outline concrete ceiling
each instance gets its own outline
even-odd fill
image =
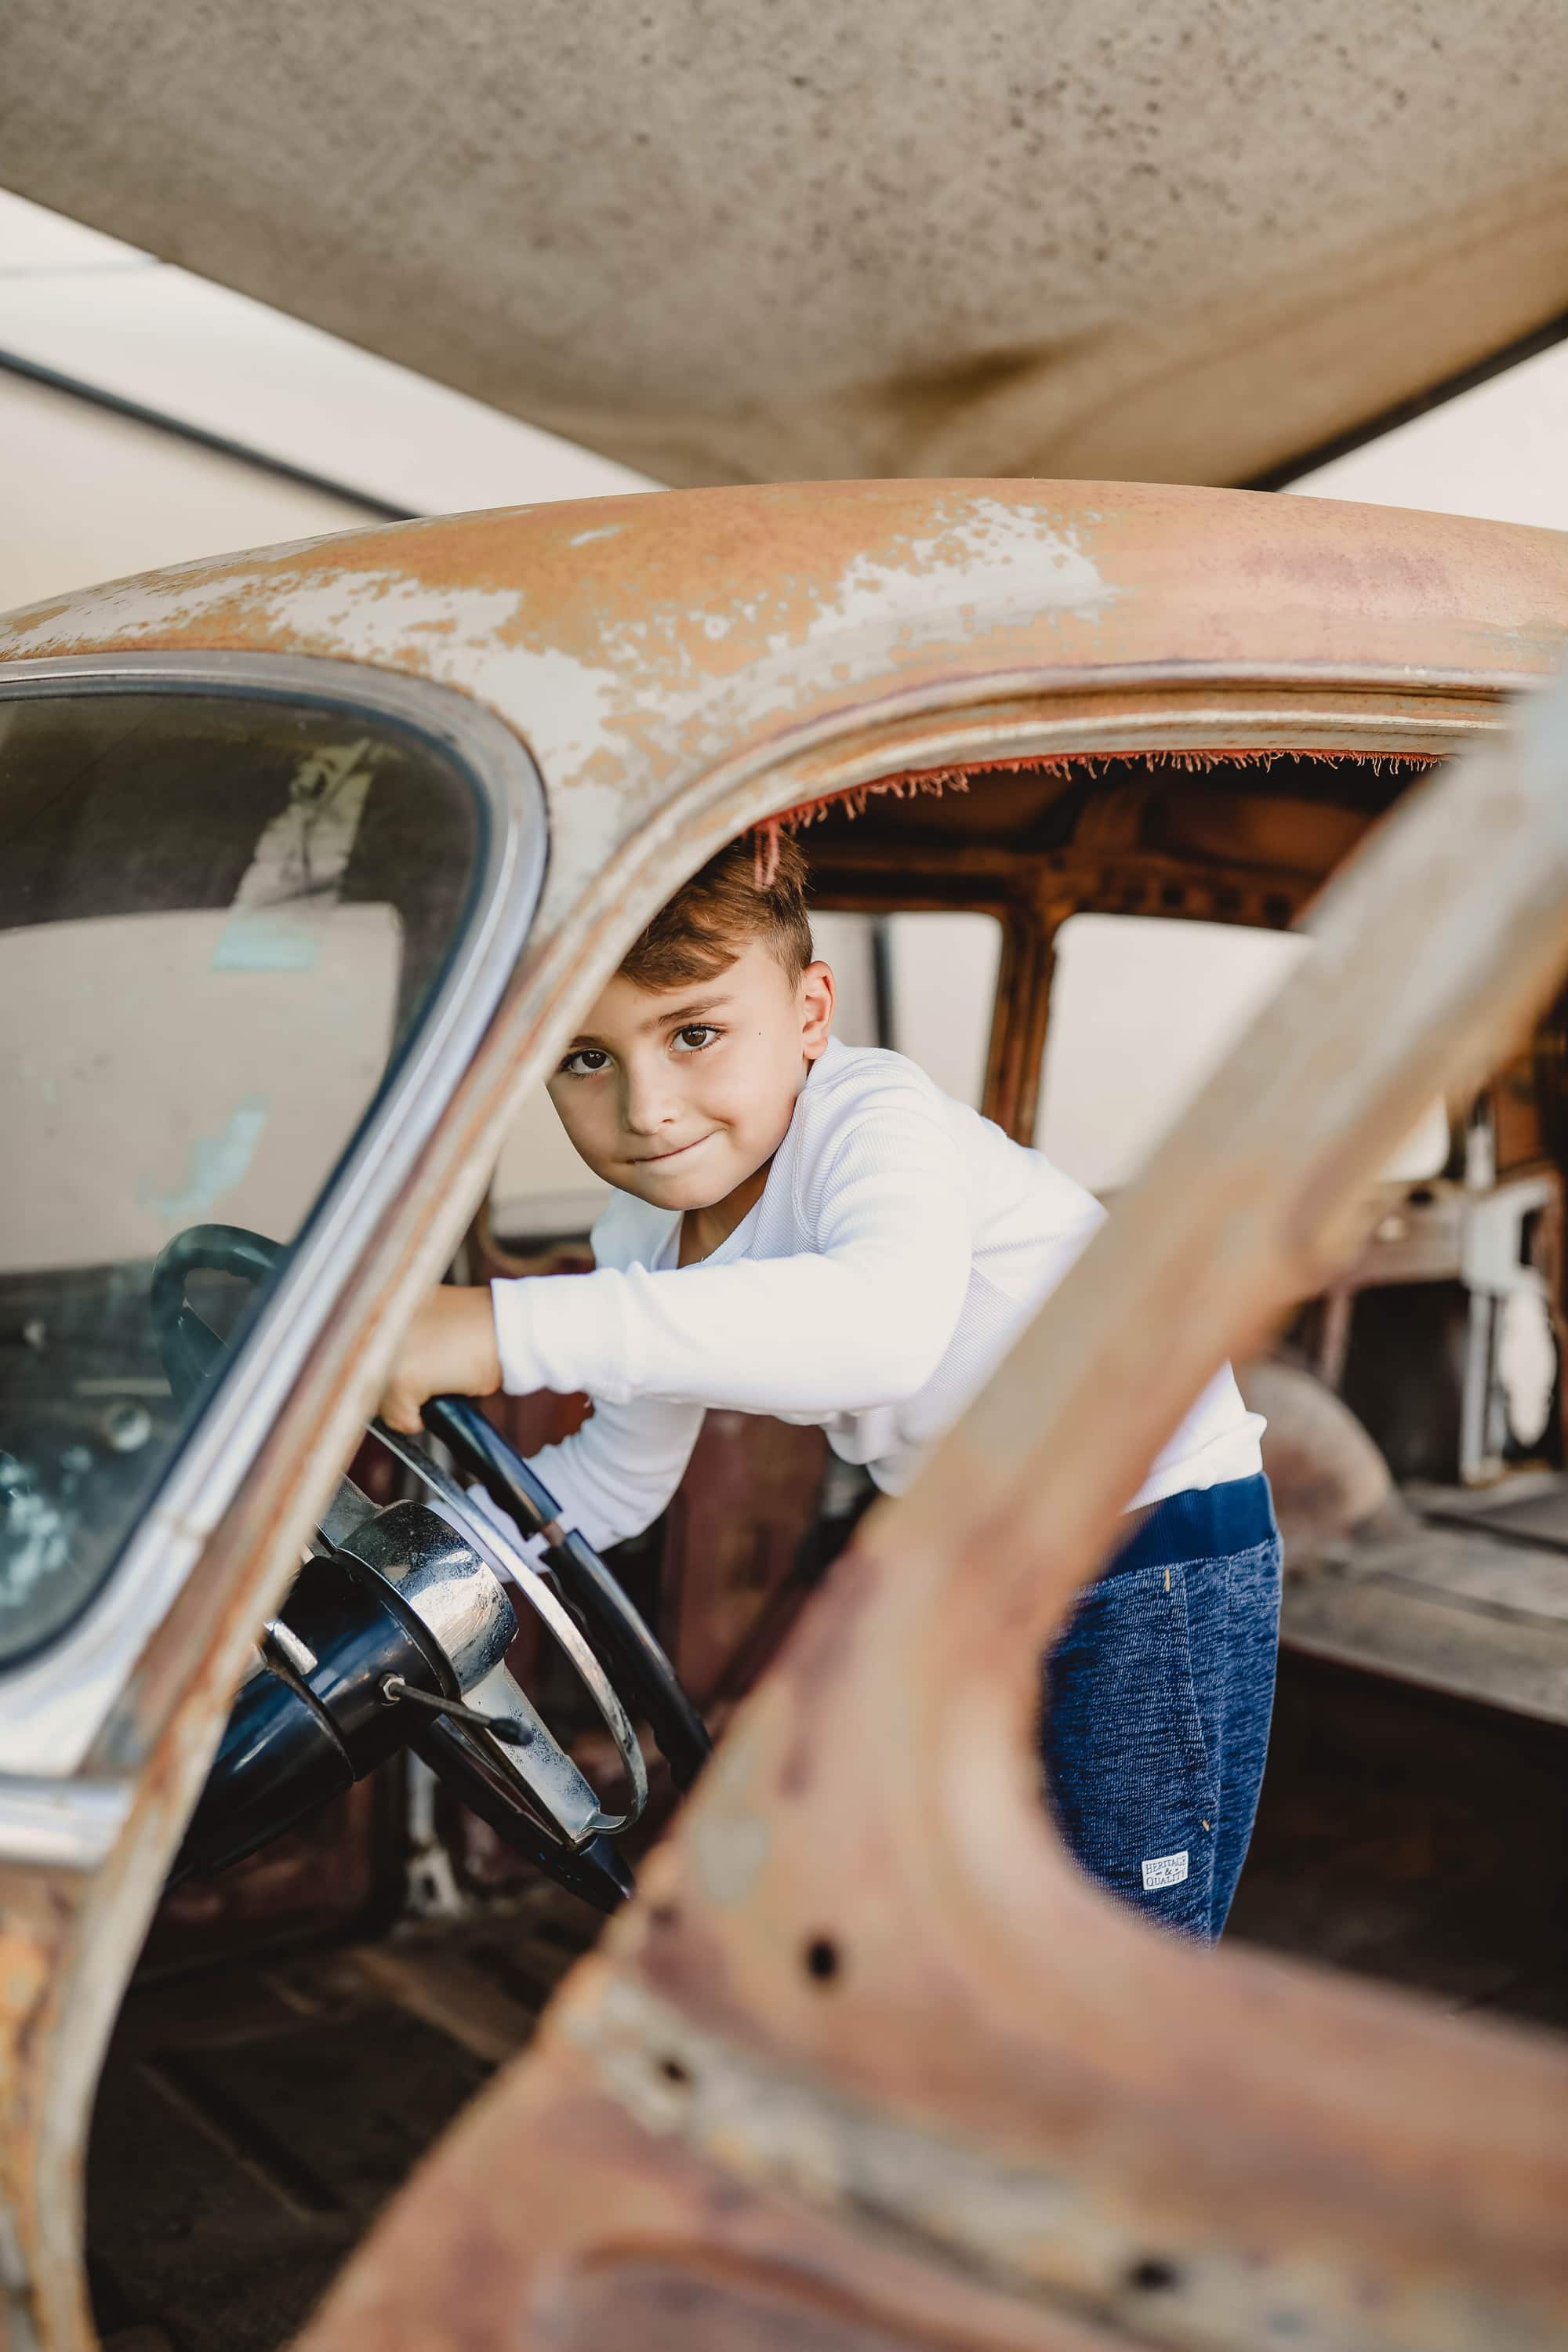
[[[8,0],[0,20],[0,183],[668,481],[993,472],[1232,483],[1285,462],[1477,361],[1568,310],[1568,10],[1550,0],[981,0],[952,8],[918,0]]]

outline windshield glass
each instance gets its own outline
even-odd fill
[[[56,1635],[101,1582],[155,1488],[195,1403],[176,1397],[149,1307],[154,1262],[177,1234],[214,1223],[253,1229],[285,1247],[295,1240],[438,981],[473,888],[484,818],[459,763],[385,719],[320,703],[163,689],[68,692],[0,699],[0,1133],[6,1139],[0,1202],[0,1668]],[[194,1271],[184,1291],[209,1327],[231,1335],[262,1292],[237,1273]]]

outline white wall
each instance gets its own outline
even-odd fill
[[[0,613],[98,581],[255,545],[352,529],[374,520],[359,503],[300,485],[48,386],[0,371]]]
[[[195,428],[414,514],[656,488],[647,478],[236,293],[0,191],[0,352]]]
[[[0,611],[104,579],[220,552],[348,529],[380,518],[360,497],[417,514],[651,489],[647,478],[1,190],[0,194]],[[253,464],[4,367],[8,358],[228,442],[272,464]],[[300,469],[331,488],[288,479],[274,465]]]
[[[1302,475],[1289,486],[1292,492],[1568,530],[1568,341],[1563,341],[1337,459]]]
[[[379,1084],[391,1039],[402,935],[394,911],[383,905],[334,905],[316,926],[310,962],[291,969],[224,962],[219,952],[232,909],[171,909],[36,924],[0,933],[0,1000],[13,1014],[0,1028],[0,1135],[26,1138],[26,1149],[8,1153],[0,1200],[0,1267],[6,1272],[151,1257],[182,1227],[216,1217],[290,1240]]]

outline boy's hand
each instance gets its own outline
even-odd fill
[[[501,1370],[489,1288],[442,1286],[421,1304],[401,1343],[379,1404],[380,1416],[394,1429],[411,1435],[421,1433],[423,1404],[437,1394],[488,1395],[500,1389]]]

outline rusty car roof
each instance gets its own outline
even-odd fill
[[[1568,639],[1568,533],[1330,501],[1168,486],[900,480],[699,490],[487,511],[336,535],[177,567],[58,597],[0,620],[0,662],[129,651],[301,653],[386,667],[454,687],[497,710],[529,743],[549,793],[552,856],[540,931],[547,936],[612,854],[723,761],[835,734],[878,700],[894,714],[900,703],[1168,678],[1507,688],[1555,667]]]

